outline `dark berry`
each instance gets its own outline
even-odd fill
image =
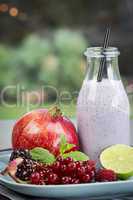
[[[50,167],[46,166],[48,167],[44,167],[42,171],[43,171],[44,175],[46,175],[52,172],[53,172],[52,167],[53,166]]]
[[[43,169],[47,167],[47,165],[40,163],[37,162],[36,165],[36,171],[39,171],[37,172],[42,171],[43,171]]]
[[[96,181],[103,182],[112,181],[116,181],[117,180],[117,176],[115,172],[112,170],[104,169],[100,169],[96,174],[96,178],[95,176]]]
[[[17,149],[15,150],[11,153],[10,160],[11,161],[19,157],[21,157],[27,159],[31,159],[31,154],[30,156],[29,150],[25,149]]]
[[[89,174],[85,174],[82,178],[82,182],[84,183],[88,183],[92,180],[91,179]]]
[[[37,162],[34,161],[29,159],[24,159],[22,163],[18,165],[16,173],[16,177],[24,181],[28,181],[29,180],[32,173],[36,171]]]

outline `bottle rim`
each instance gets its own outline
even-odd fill
[[[109,47],[107,48],[103,51],[102,52],[103,47],[91,47],[87,48],[87,49],[84,54],[87,58],[92,58],[94,57],[98,58],[101,57],[99,58],[104,57],[106,56],[107,57],[115,57],[120,55],[120,52],[119,52],[117,47]]]

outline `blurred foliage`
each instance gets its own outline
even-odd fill
[[[10,63],[13,58],[13,50],[10,48],[6,46],[2,45],[0,45],[0,69],[1,69],[0,73],[1,71],[0,76],[0,86],[1,90],[3,86],[4,87],[6,84],[10,84],[12,82],[13,76],[13,71],[12,71]]]
[[[80,56],[82,51],[83,51],[86,46],[86,42],[81,34],[77,33],[78,32],[73,32],[61,30],[60,30],[56,32],[55,31],[54,40],[55,46],[58,52],[63,56],[63,55],[65,56],[69,55],[70,57],[71,55]]]
[[[9,119],[16,119],[25,114],[25,113],[38,108],[38,107],[39,106],[33,105],[32,105],[28,111],[25,106],[17,107],[17,106],[12,108],[8,108],[3,106],[0,106],[0,120]],[[75,117],[76,104],[72,104],[72,103],[68,105],[66,104],[61,104],[60,107],[61,110],[63,114],[64,114],[68,117]],[[39,108],[44,108],[44,107],[48,109],[49,109],[55,105],[48,103],[46,103],[41,106],[40,105]]]
[[[84,64],[85,66],[84,60],[82,57],[83,51],[86,49],[87,45],[86,41],[84,37],[80,32],[78,33],[73,31],[65,30],[58,30],[54,31],[52,35],[48,37],[41,37],[38,35],[33,34],[25,38],[20,45],[16,47],[12,47],[1,45],[0,48],[0,66],[1,70],[0,77],[0,89],[7,85],[12,84],[20,84],[24,86],[29,89],[35,89],[42,85],[51,85],[61,90],[61,89],[76,90],[80,88],[83,79],[84,73]]]

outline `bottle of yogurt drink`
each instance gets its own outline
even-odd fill
[[[117,48],[113,47],[108,47],[104,52],[106,63],[104,69],[103,77],[102,81],[98,82],[97,79],[100,62],[103,54],[101,54],[102,48],[98,47],[87,48],[86,54],[88,67],[87,74],[84,81],[81,89],[79,95],[77,103],[77,117],[79,137],[82,149],[85,153],[89,155],[91,159],[98,159],[100,152],[105,148],[111,145],[116,144],[125,144],[130,145],[130,133],[129,106],[129,101],[122,82],[121,79],[118,66],[118,55],[120,54]]]

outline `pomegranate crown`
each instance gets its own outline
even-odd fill
[[[62,115],[62,113],[59,107],[57,106],[52,107],[51,109],[49,109],[48,113],[51,115],[53,119],[58,118],[60,118]]]

